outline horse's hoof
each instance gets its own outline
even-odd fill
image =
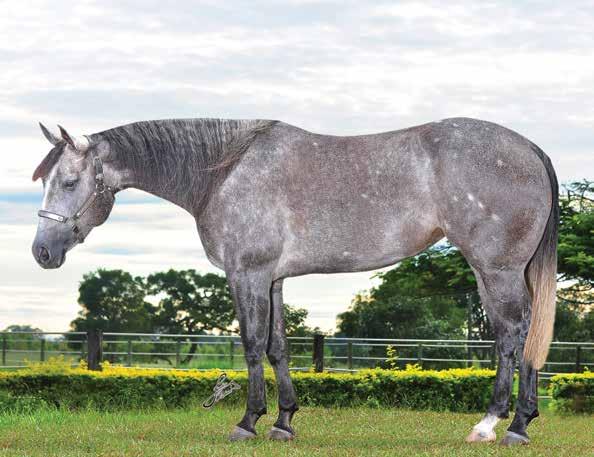
[[[229,437],[230,442],[231,441],[242,441],[252,439],[258,436],[254,433],[244,429],[238,426],[235,426],[232,432]]]
[[[295,439],[295,435],[283,429],[273,426],[269,432],[268,434],[268,438],[272,440],[283,441],[287,441]]]
[[[530,442],[528,437],[515,433],[516,432],[507,431],[505,437],[500,441],[500,445],[505,446],[526,445]]]
[[[473,429],[471,433],[465,438],[467,443],[490,442],[494,442],[496,439],[496,435],[494,431],[486,432],[480,431]]]

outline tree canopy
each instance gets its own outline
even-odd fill
[[[376,275],[382,283],[366,292],[356,295],[349,310],[338,316],[338,329],[340,334],[351,337],[380,338],[462,338],[466,336],[465,327],[469,306],[477,301],[476,286],[472,273],[457,250],[447,246],[432,248],[415,257],[404,260],[390,271]]]
[[[573,302],[577,304],[590,305],[594,304],[594,182],[587,181],[573,183],[565,187],[565,191],[560,200],[561,220],[560,224],[558,253],[559,281],[565,285],[560,290],[560,295],[564,300]]]
[[[82,307],[77,318],[71,322],[72,331],[85,331],[101,329],[105,331],[118,332],[149,332],[152,328],[152,306],[146,299],[146,287],[142,277],[134,277],[129,273],[122,270],[110,270],[101,269],[84,275],[79,287],[79,297],[78,302]]]
[[[146,281],[148,295],[160,298],[154,310],[153,327],[157,332],[170,333],[197,334],[215,331],[222,333],[228,333],[234,318],[233,304],[229,289],[225,278],[213,273],[209,273],[202,275],[192,269],[179,271],[171,269],[165,272],[149,275]]]

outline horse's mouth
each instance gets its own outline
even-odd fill
[[[59,258],[52,258],[47,261],[43,261],[36,257],[36,259],[39,265],[44,269],[56,269],[61,267],[64,263],[66,259],[66,251],[68,251],[64,248],[62,250]]]

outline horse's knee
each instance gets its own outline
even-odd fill
[[[244,357],[248,366],[252,366],[260,364],[263,360],[265,352],[265,349],[263,345],[258,344],[256,345],[248,345],[249,347],[244,349],[245,353]]]
[[[267,357],[271,365],[276,365],[282,361],[287,358],[286,351],[281,347],[275,344],[271,344],[267,352]]]
[[[245,354],[245,359],[248,366],[253,366],[261,364],[263,360],[263,354],[258,353],[254,352],[249,352]]]

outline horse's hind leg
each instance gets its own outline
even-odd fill
[[[506,435],[501,442],[502,445],[527,444],[529,440],[526,430],[529,423],[540,414],[538,412],[537,371],[523,360],[524,345],[527,337],[529,318],[529,313],[526,325],[522,325],[519,341],[517,348],[517,356],[520,362],[519,377],[519,390],[517,403],[513,421],[507,430]]]
[[[279,415],[269,434],[270,439],[285,440],[289,440],[294,438],[295,434],[291,426],[291,422],[294,412],[298,410],[295,392],[292,383],[289,372],[288,362],[289,362],[287,341],[285,328],[282,289],[282,280],[278,280],[273,283],[271,291],[272,310],[271,311],[269,344],[267,351],[268,358],[274,370],[277,384],[278,394]]]
[[[255,425],[260,416],[266,413],[266,404],[265,383],[262,362],[268,342],[270,303],[271,274],[266,268],[257,270],[237,270],[227,271],[227,277],[234,300],[248,371],[248,390],[246,411],[242,420],[237,424],[229,438],[234,441],[249,439],[256,436]]]
[[[496,339],[496,346],[499,360],[492,398],[486,414],[482,420],[474,427],[472,432],[467,438],[467,442],[475,442],[494,441],[496,437],[494,429],[498,421],[509,416],[510,399],[513,383],[513,377],[516,353],[521,353],[529,324],[530,297],[525,281],[523,267],[515,270],[499,270],[475,269],[480,296],[494,330]],[[535,396],[535,384],[531,379],[532,374],[525,369],[521,374],[523,387],[518,404],[518,411],[531,410],[526,417],[533,415],[536,409],[532,401]],[[523,427],[517,427],[518,438],[522,433],[525,437],[525,426],[529,422],[521,412],[519,420]],[[508,436],[514,436],[509,431],[502,444],[508,444]]]

